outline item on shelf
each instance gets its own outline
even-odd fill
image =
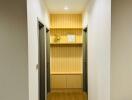
[[[67,39],[69,43],[71,43],[75,42],[76,38],[75,40],[75,35],[70,35],[72,34],[68,35],[67,34]]]
[[[59,42],[61,38],[60,36],[56,34],[54,40],[54,42]]]

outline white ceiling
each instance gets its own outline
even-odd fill
[[[88,1],[89,0],[44,0],[50,13],[81,13],[84,9]],[[64,10],[65,5],[66,7],[67,5],[69,9],[68,10]]]

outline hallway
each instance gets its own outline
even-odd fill
[[[132,0],[1,0],[0,5],[0,52],[0,100],[132,100],[132,78],[131,80],[132,73]]]
[[[83,92],[52,92],[48,94],[48,100],[87,100],[87,94]]]

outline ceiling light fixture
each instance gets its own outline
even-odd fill
[[[68,10],[69,9],[67,5],[66,7],[65,5],[64,10]]]

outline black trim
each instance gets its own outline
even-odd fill
[[[39,20],[38,24],[39,22],[39,29],[44,28],[44,26]]]
[[[50,88],[50,35],[49,37],[50,32],[49,34],[50,31],[47,27],[46,30],[46,53],[47,63],[46,61],[47,67],[47,92],[49,93],[51,91]]]
[[[85,32],[89,31],[88,30],[88,28],[86,27],[82,30]]]
[[[48,33],[50,31],[47,27],[46,29],[46,33]]]
[[[88,28],[86,28],[88,27],[84,28],[83,32],[84,31],[83,37],[84,41],[83,40],[84,45],[83,46],[83,90],[86,92],[88,92],[88,71],[87,58],[88,60],[87,51],[87,38],[88,34],[87,36],[88,32]]]
[[[45,91],[46,93],[45,88],[45,37],[44,33],[45,35],[44,26],[39,20],[38,22],[38,47],[39,45],[38,50],[38,55],[39,63],[38,61],[39,65],[38,63],[39,69],[38,68],[39,73],[39,100],[45,100]]]

